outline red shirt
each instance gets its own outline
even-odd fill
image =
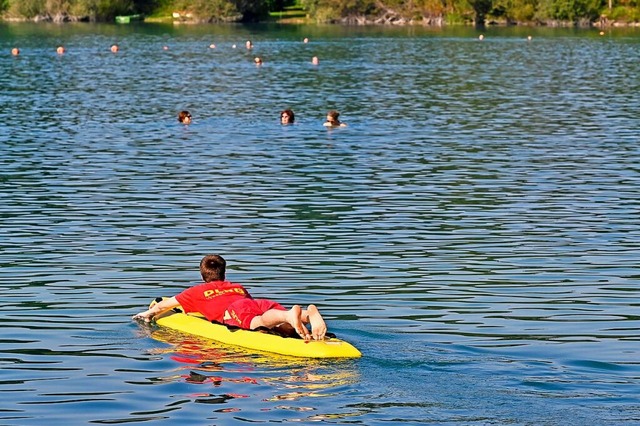
[[[237,300],[247,298],[252,298],[248,292],[242,285],[233,283],[226,281],[217,281],[197,285],[187,289],[175,296],[185,312],[198,312],[205,316],[209,321],[223,322],[224,314],[230,304]]]

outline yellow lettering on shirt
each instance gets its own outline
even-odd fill
[[[235,293],[242,295],[246,294],[245,290],[241,288],[231,288],[227,289],[212,289],[204,291],[203,295],[207,299],[211,299],[217,297]]]

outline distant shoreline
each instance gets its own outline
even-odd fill
[[[418,20],[401,18],[394,19],[376,18],[371,18],[360,16],[350,16],[322,24],[349,26],[411,26],[434,27],[457,26],[474,26],[473,22],[463,23],[447,23],[444,18],[423,18]],[[484,25],[488,27],[504,27],[511,26],[518,27],[583,28],[595,27],[600,28],[613,28],[640,27],[640,22],[624,22],[610,21],[605,18],[591,22],[552,21],[542,22],[506,22],[491,20]],[[7,23],[55,23],[59,24],[70,23],[117,23],[113,22],[94,20],[88,17],[64,15],[41,15],[31,18],[0,17],[0,22]],[[198,25],[206,24],[229,23],[230,21],[222,21],[213,22],[202,20],[177,20],[170,16],[164,17],[146,17],[140,22],[147,23],[171,23],[177,25],[191,24]],[[306,18],[288,18],[284,17],[261,21],[256,23],[276,23],[286,25],[316,25],[321,24]]]

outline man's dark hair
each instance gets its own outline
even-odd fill
[[[200,269],[201,275],[204,281],[205,282],[224,281],[225,279],[226,263],[225,259],[218,255],[207,255],[203,257],[200,263]]]

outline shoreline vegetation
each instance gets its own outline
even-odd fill
[[[597,27],[640,26],[640,3],[636,0],[5,0],[0,2],[0,22],[115,22],[126,23],[136,21],[190,24],[234,22],[274,22],[288,24],[328,23],[351,25],[415,25],[426,26],[471,25],[482,27],[489,25],[505,25],[568,27]]]

